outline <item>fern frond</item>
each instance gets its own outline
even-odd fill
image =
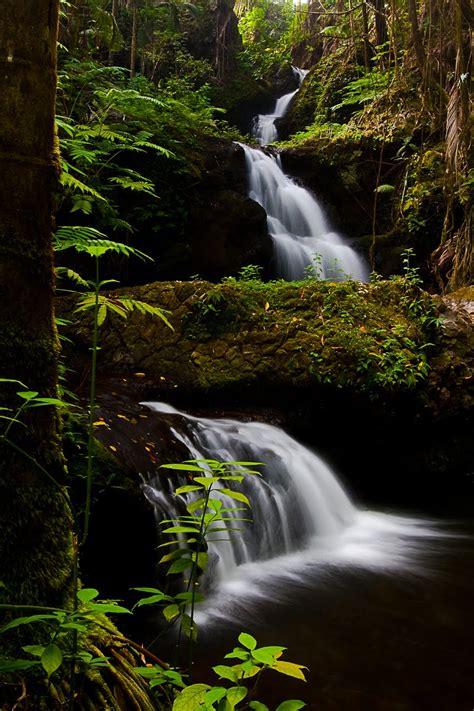
[[[160,318],[170,329],[174,331],[174,328],[168,320],[167,315],[171,313],[170,311],[153,306],[145,302],[127,297],[121,297],[120,302],[127,311],[131,312],[136,310],[143,314],[154,316]]]
[[[78,273],[70,268],[60,266],[56,268],[56,273],[58,277],[64,277],[72,281],[77,285],[84,288],[90,288],[90,283],[86,280]]]
[[[107,201],[99,192],[90,186],[87,185],[83,182],[69,173],[70,172],[63,171],[61,175],[60,181],[63,186],[67,188],[73,192],[78,192],[82,194],[90,195],[94,197],[98,200],[105,202]]]

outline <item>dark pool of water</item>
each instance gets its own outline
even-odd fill
[[[443,523],[440,537],[428,538],[414,556],[410,552],[408,569],[324,563],[306,566],[300,575],[271,576],[263,581],[258,596],[237,593],[201,625],[193,679],[216,683],[217,678],[208,671],[211,665],[222,662],[223,655],[232,649],[241,631],[248,631],[256,637],[260,645],[279,644],[287,647],[286,659],[308,666],[307,684],[270,672],[259,683],[257,698],[274,707],[284,698],[299,698],[307,702],[308,708],[323,711],[471,711],[474,707],[474,548],[471,525]],[[162,656],[167,656],[162,637],[157,644]]]

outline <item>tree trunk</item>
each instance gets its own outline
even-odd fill
[[[138,37],[138,8],[135,0],[132,5],[132,31],[131,38],[130,61],[130,75],[132,78],[135,77],[136,71],[137,51]]]
[[[419,71],[423,80],[425,79],[426,69],[426,59],[421,32],[418,24],[416,0],[408,0],[408,12],[410,24],[412,41],[415,52],[416,60]]]
[[[371,58],[372,54],[371,49],[369,38],[369,26],[367,13],[367,9],[365,1],[362,4],[363,35],[364,41],[364,63],[366,71],[370,71],[371,67]]]
[[[113,47],[115,37],[117,33],[118,23],[118,0],[112,0],[111,14],[112,20],[114,24],[113,34],[111,43]],[[114,63],[114,50],[111,48],[109,51],[108,62],[111,67]]]
[[[374,9],[375,16],[376,46],[380,47],[386,44],[388,40],[388,35],[385,5],[385,0],[368,0]]]
[[[0,406],[16,409],[21,402],[15,391],[28,389],[37,391],[43,396],[56,396],[58,341],[53,318],[52,190],[58,176],[59,160],[54,131],[56,79],[56,48],[59,0],[3,0],[0,18],[0,94],[2,98],[0,117],[0,205],[0,351],[1,377],[21,380],[27,387],[0,382]],[[9,436],[14,446],[0,441],[0,568],[1,574],[0,603],[62,605],[70,589],[73,562],[71,516],[66,493],[41,470],[60,482],[64,472],[58,416],[54,408],[49,406],[29,410],[22,419],[25,426],[13,425]]]

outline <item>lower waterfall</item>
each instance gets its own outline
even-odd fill
[[[410,568],[410,560],[415,559],[421,540],[438,535],[431,523],[425,520],[363,510],[356,507],[330,467],[316,454],[277,427],[260,422],[244,422],[227,418],[213,419],[190,416],[164,403],[142,402],[154,412],[165,414],[171,421],[171,433],[188,451],[190,459],[215,459],[221,461],[258,461],[263,463],[262,477],[248,476],[241,486],[251,502],[250,523],[240,523],[241,531],[209,546],[210,562],[206,583],[208,588],[228,591],[234,586],[254,595],[262,581],[287,575],[301,579],[305,567],[317,565],[395,568]],[[144,493],[155,508],[157,519],[172,518],[178,515],[177,499],[173,494],[174,489],[183,483],[176,471],[169,476],[159,472],[143,485]],[[240,506],[226,497],[226,506]]]

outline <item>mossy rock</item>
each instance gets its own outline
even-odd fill
[[[201,282],[156,283],[128,290],[129,295],[169,310],[173,332],[160,320],[133,313],[126,323],[111,318],[102,330],[100,360],[105,372],[143,372],[161,393],[240,393],[258,390],[268,392],[291,388],[307,399],[318,393],[327,398],[333,392],[361,397],[369,402],[393,402],[395,398],[416,399],[418,410],[439,414],[470,410],[473,400],[469,377],[473,359],[468,350],[473,330],[465,311],[455,313],[448,304],[429,295],[403,278],[371,284],[352,282],[270,282],[228,280],[218,285]],[[85,351],[91,333],[87,316],[73,315],[75,343]],[[61,312],[71,318],[71,304],[64,301]],[[450,323],[455,323],[457,330],[454,334]]]

